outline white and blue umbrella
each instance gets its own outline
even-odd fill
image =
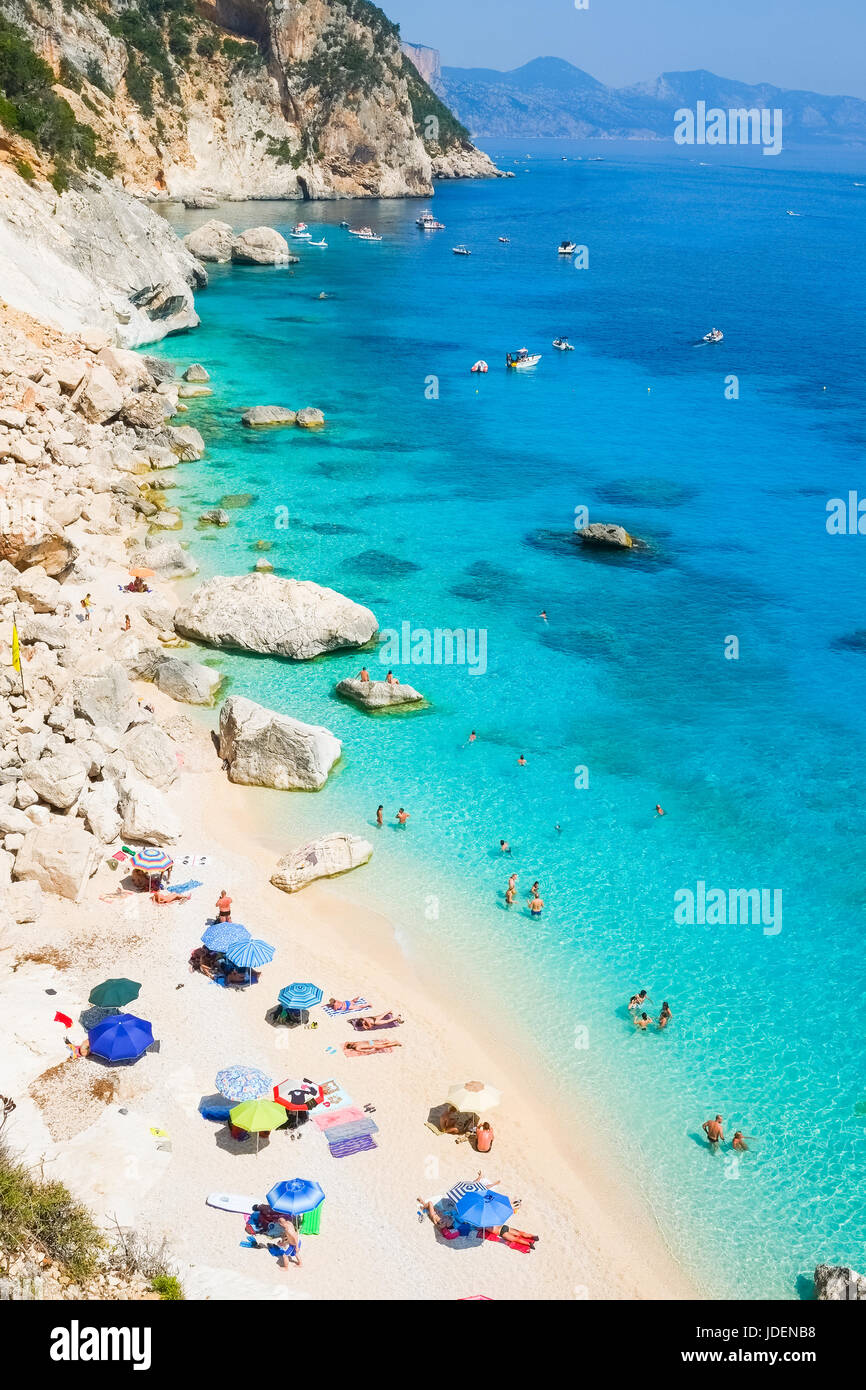
[[[287,1010],[301,1010],[310,1008],[322,1001],[323,991],[311,983],[294,982],[281,990],[278,996],[279,1003]]]
[[[222,1069],[216,1076],[215,1083],[219,1094],[229,1101],[236,1103],[259,1099],[271,1093],[273,1088],[273,1080],[258,1068],[236,1065]]]
[[[485,1190],[481,1192],[466,1192],[458,1201],[456,1205],[457,1215],[460,1221],[481,1229],[488,1229],[501,1226],[513,1213],[514,1209],[509,1197],[491,1190]]]
[[[314,1181],[297,1178],[278,1182],[267,1194],[267,1203],[274,1211],[294,1216],[314,1210],[325,1200],[325,1193],[319,1184]]]
[[[240,924],[229,922],[217,922],[208,927],[204,932],[201,938],[203,944],[210,950],[216,952],[225,952],[228,947],[240,941],[250,940],[250,932]]]
[[[256,968],[271,961],[275,953],[275,948],[263,940],[251,938],[231,943],[225,950],[225,954],[230,961],[240,968]]]

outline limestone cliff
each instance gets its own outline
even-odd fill
[[[467,134],[403,54],[397,27],[369,0],[76,0],[5,0],[4,13],[22,26],[36,49],[58,75],[58,90],[81,123],[91,128],[126,189],[138,193],[187,197],[207,189],[222,198],[304,198],[429,196],[433,177],[490,176],[496,172],[488,157],[473,148]]]

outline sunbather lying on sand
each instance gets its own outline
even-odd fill
[[[452,1215],[448,1213],[439,1213],[431,1200],[426,1201],[418,1196],[417,1201],[420,1207],[437,1229],[449,1229],[453,1227],[455,1223]]]
[[[217,954],[202,946],[195,949],[191,954],[189,960],[190,972],[198,971],[210,979],[214,979],[216,975],[216,969],[219,958]]]
[[[392,1010],[379,1015],[366,1016],[352,1021],[352,1026],[360,1030],[370,1030],[391,1024],[402,1024],[404,1021],[401,1016],[395,1016]]]
[[[348,1055],[365,1055],[388,1051],[403,1044],[396,1041],[377,1040],[364,1042],[354,1041],[343,1043],[343,1051]]]
[[[154,902],[160,904],[166,904],[176,902],[184,902],[189,900],[192,895],[179,893],[169,889],[159,889],[152,892],[151,897]]]
[[[357,996],[352,999],[339,1001],[333,998],[329,999],[328,1006],[335,1013],[348,1013],[354,1008],[362,1006],[362,996]]]

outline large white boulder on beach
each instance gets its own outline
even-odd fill
[[[76,401],[77,409],[92,423],[102,423],[117,415],[124,403],[125,393],[107,367],[97,363],[92,369],[82,387]]]
[[[135,708],[132,686],[123,667],[117,662],[110,662],[100,674],[79,676],[73,683],[70,694],[71,701],[75,715],[84,719],[94,726],[105,726],[125,729]]]
[[[162,692],[178,702],[200,705],[210,705],[223,679],[219,672],[203,664],[166,656],[158,662],[152,675],[153,681]]]
[[[157,724],[148,721],[133,725],[124,737],[120,750],[140,775],[159,788],[170,786],[177,779],[178,769],[175,744]]]
[[[353,834],[333,833],[309,842],[288,853],[279,860],[270,880],[271,884],[286,892],[295,892],[317,879],[343,874],[368,862],[373,855],[373,846],[366,840]]]
[[[219,756],[227,762],[229,781],[279,789],[317,790],[324,786],[331,769],[340,756],[342,748],[340,741],[324,727],[306,724],[294,718],[271,711],[243,697],[229,697],[221,707],[219,730]]]
[[[30,607],[37,614],[53,613],[64,600],[62,586],[53,578],[49,576],[43,565],[34,565],[27,569],[12,584],[19,600]]]
[[[195,229],[183,238],[183,242],[189,252],[200,260],[213,263],[229,263],[232,257],[232,246],[234,239],[234,231],[230,225],[218,219],[211,219]]]
[[[191,426],[173,426],[169,428],[170,446],[173,452],[183,461],[197,461],[203,457],[205,450],[204,440],[198,430]]]
[[[47,756],[35,761],[24,762],[21,775],[37,794],[39,800],[59,810],[66,810],[73,806],[83,790],[87,777],[87,771],[82,758],[71,748],[65,752]]]
[[[373,612],[338,593],[309,581],[287,579],[271,574],[253,573],[237,577],[217,577],[202,584],[175,614],[175,630],[181,635],[216,647],[235,648],[288,657],[295,660],[308,660],[330,650],[364,646],[376,633],[378,624]]]
[[[400,706],[423,703],[424,698],[420,692],[406,684],[391,683],[386,680],[372,680],[364,681],[356,677],[342,680],[336,685],[336,693],[365,708],[375,710],[392,708]]]
[[[289,263],[290,255],[288,243],[276,230],[268,227],[258,227],[248,229],[237,236],[232,243],[231,258],[235,263],[261,265],[284,265]]]
[[[181,833],[181,822],[170,809],[163,793],[144,780],[127,776],[120,787],[119,804],[121,819],[121,831],[124,838],[144,845],[167,845],[177,840]]]
[[[78,820],[56,820],[48,827],[31,829],[25,836],[23,845],[17,854],[13,874],[16,880],[35,880],[43,890],[75,902],[79,901],[89,878],[97,867],[98,842]]]
[[[110,778],[90,784],[82,799],[82,807],[87,828],[103,844],[110,844],[120,835],[121,819],[118,809],[119,794],[117,786]]]

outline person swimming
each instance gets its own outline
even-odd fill
[[[477,740],[477,735],[475,730],[471,730],[468,740],[469,743],[473,743]]]
[[[522,766],[526,766],[527,764],[526,760],[523,754],[521,754],[518,759],[518,765]]]
[[[400,807],[396,815],[397,821],[401,827],[405,828],[410,817],[409,813],[406,812],[403,807]]]
[[[651,1021],[652,1021],[646,1012],[642,1012],[639,1016],[635,1013],[633,1016],[633,1024],[642,1031],[646,1031]]]
[[[631,997],[628,1003],[628,1007],[629,1011],[642,1008],[645,1002],[651,1002],[650,998],[646,989],[643,989]]]
[[[511,854],[511,848],[508,842],[504,839],[500,839],[500,853]]]
[[[658,1020],[658,1028],[661,1030],[665,1028],[673,1016],[667,1001],[663,1001]]]
[[[655,811],[657,816],[663,816],[666,814],[662,807],[657,803],[655,807]]]
[[[731,1141],[731,1147],[735,1150],[742,1152],[747,1152],[748,1148],[741,1131],[737,1130],[734,1134]]]

